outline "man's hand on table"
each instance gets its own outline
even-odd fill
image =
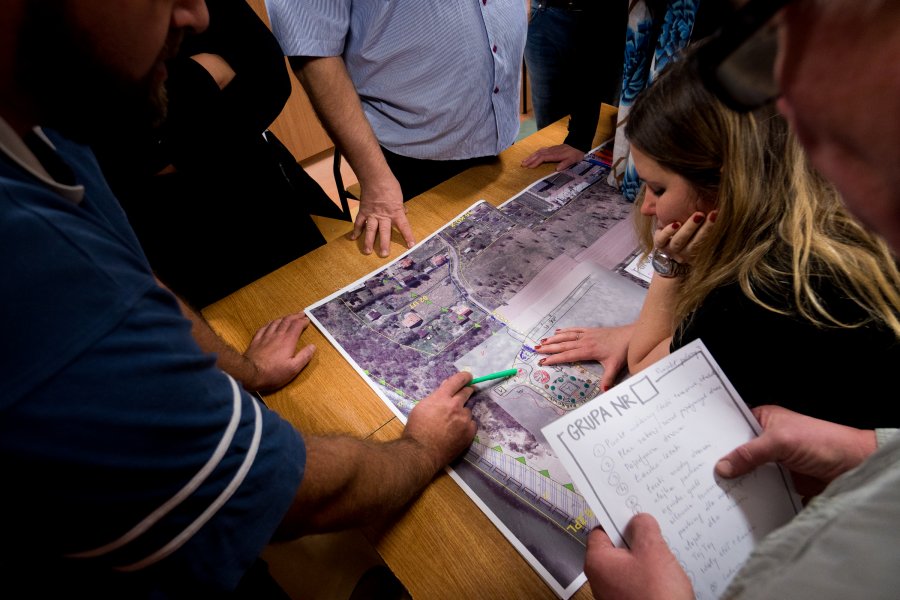
[[[281,388],[295,378],[311,359],[316,349],[313,344],[306,345],[298,351],[297,344],[301,335],[311,322],[304,313],[300,312],[276,319],[259,329],[254,336],[243,356],[254,366],[255,375],[243,384],[250,391],[270,392]]]
[[[584,159],[585,154],[584,152],[566,144],[562,144],[554,146],[546,147],[540,149],[524,159],[520,165],[526,168],[534,168],[546,162],[557,162],[556,171],[561,171],[579,162]]]
[[[464,406],[476,389],[468,385],[472,378],[469,372],[458,372],[442,382],[438,389],[421,401],[410,413],[403,436],[415,440],[432,456],[435,471],[447,465],[466,450],[474,438],[477,428],[470,409]]]
[[[407,217],[400,186],[396,179],[391,176],[390,180],[375,186],[361,185],[361,194],[359,210],[350,239],[355,240],[364,234],[362,252],[369,255],[375,247],[376,236],[378,241],[378,256],[387,257],[390,253],[390,246],[392,227],[396,227],[404,239],[407,248],[412,248],[416,243]]]

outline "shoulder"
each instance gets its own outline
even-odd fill
[[[0,366],[0,377],[5,383],[8,401],[24,391],[27,381],[34,383],[67,360],[69,354],[91,343],[114,325],[137,299],[156,283],[127,223],[122,228],[112,224],[122,216],[99,211],[91,213],[35,183],[0,175],[0,274],[0,293],[4,300],[4,309],[0,315],[0,326],[4,332],[4,345],[11,350]]]
[[[345,40],[350,30],[351,13],[356,10],[363,10],[355,0],[311,0],[300,3],[293,0],[266,0],[266,6],[274,35],[278,40],[286,56],[338,56],[342,54]],[[379,5],[389,3],[379,1]]]

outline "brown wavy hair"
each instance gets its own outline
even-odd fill
[[[686,57],[671,63],[651,86],[639,95],[629,113],[625,131],[630,143],[666,169],[687,179],[699,196],[713,201],[719,213],[715,225],[701,242],[684,279],[674,312],[675,328],[685,321],[714,289],[737,281],[749,299],[778,314],[795,314],[819,326],[850,328],[881,322],[900,336],[900,274],[888,246],[878,237],[864,229],[847,211],[835,189],[813,170],[784,118],[771,107],[743,115],[729,110],[703,87],[693,62]],[[861,309],[864,318],[850,322],[833,314],[817,292],[817,283],[823,279]],[[653,218],[640,215],[643,189],[635,205],[636,224],[645,253],[652,249]],[[763,298],[789,298],[788,306],[775,306]]]

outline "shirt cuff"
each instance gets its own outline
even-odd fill
[[[897,428],[876,428],[875,431],[876,439],[876,443],[879,448],[883,446],[892,438],[897,434],[898,430]]]

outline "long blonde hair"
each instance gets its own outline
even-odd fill
[[[715,288],[737,281],[746,297],[772,312],[799,316],[821,327],[855,328],[876,322],[886,325],[900,338],[900,272],[886,243],[863,228],[847,211],[834,188],[812,169],[784,119],[771,108],[743,115],[730,111],[702,86],[692,60],[682,59],[671,64],[650,87],[637,98],[629,115],[625,133],[633,145],[666,169],[687,179],[699,196],[715,202],[719,215],[714,226],[700,243],[688,273],[684,276],[675,310],[675,327],[683,323]],[[864,318],[850,321],[835,315],[816,291],[824,281],[860,308]],[[652,248],[653,219],[640,215],[641,192],[635,211],[639,234],[646,253]],[[786,300],[777,307],[763,298]]]

